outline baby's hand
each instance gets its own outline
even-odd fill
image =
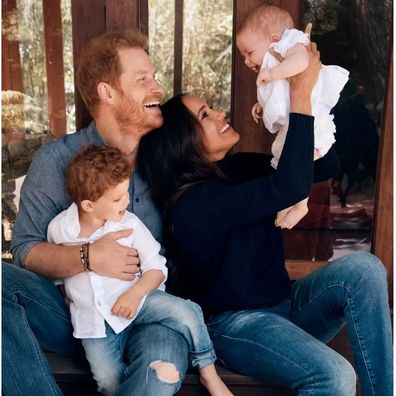
[[[135,315],[141,299],[142,298],[133,292],[133,287],[120,295],[114,304],[111,311],[113,315],[124,317],[126,319],[132,319]]]
[[[256,84],[258,87],[272,80],[270,73],[270,69],[266,68],[262,68],[264,69],[261,69],[256,80]]]
[[[253,106],[251,112],[253,118],[256,123],[258,124],[260,119],[261,119],[262,109],[262,107],[258,102],[254,105]]]

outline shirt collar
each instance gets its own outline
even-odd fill
[[[102,138],[97,130],[95,121],[93,120],[88,126],[86,130],[88,137],[89,135],[89,140],[94,144],[100,145],[103,146],[107,145],[104,139]]]
[[[78,208],[76,204],[74,203],[73,202],[67,210],[65,220],[65,227],[70,236],[77,239],[80,233],[80,227],[78,213]]]

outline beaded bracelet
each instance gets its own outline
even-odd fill
[[[82,244],[80,248],[80,258],[85,272],[86,271],[91,271],[91,269],[89,259],[89,250],[90,242],[88,242],[83,244]]]

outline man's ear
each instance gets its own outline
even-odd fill
[[[106,103],[110,103],[113,101],[114,97],[114,90],[111,86],[111,85],[105,82],[100,82],[97,86],[97,92],[99,97],[102,101]]]
[[[92,201],[88,200],[82,200],[80,204],[81,207],[85,212],[90,213],[94,210],[94,205]]]
[[[271,35],[271,42],[278,42],[280,39],[279,35],[275,33],[274,33],[272,34]]]

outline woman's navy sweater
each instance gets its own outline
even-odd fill
[[[289,295],[290,281],[285,267],[283,242],[281,230],[273,225],[277,212],[298,202],[309,195],[313,177],[313,117],[299,114],[291,114],[288,133],[281,158],[275,172],[270,166],[270,157],[260,154],[242,153],[229,156],[217,163],[227,178],[199,183],[192,186],[177,199],[170,208],[168,220],[173,238],[173,245],[181,259],[177,270],[184,281],[184,290],[181,294],[199,303],[207,316],[229,310],[238,310],[276,305]],[[331,154],[315,162],[315,172],[318,180],[328,178],[331,167],[327,158]]]

